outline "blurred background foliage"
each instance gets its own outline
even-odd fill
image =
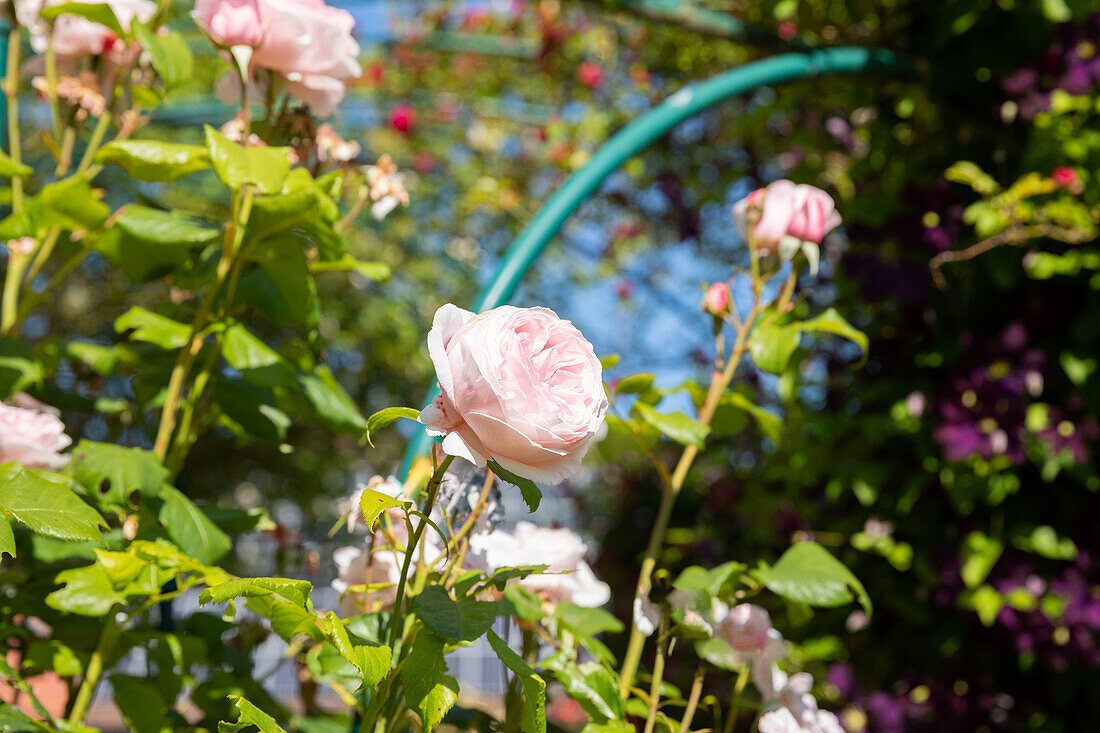
[[[1094,245],[1100,157],[1100,21],[1086,0],[794,0],[683,2],[676,0],[406,3],[344,1],[359,21],[365,71],[332,122],[344,137],[362,143],[361,163],[388,153],[408,175],[412,201],[380,225],[364,214],[347,238],[358,259],[386,265],[388,280],[341,272],[318,276],[321,309],[313,329],[285,328],[272,316],[265,337],[326,346],[321,357],[365,412],[421,400],[433,378],[423,341],[433,312],[444,301],[469,306],[512,239],[548,196],[619,128],[688,83],[778,52],[848,45],[889,49],[916,60],[919,80],[825,76],[757,91],[689,121],[615,173],[572,219],[524,283],[516,304],[546,304],[577,323],[602,352],[622,355],[610,378],[647,370],[665,387],[709,369],[709,321],[697,311],[703,283],[728,277],[744,257],[728,207],[757,185],[780,176],[821,186],[836,196],[846,227],[825,255],[812,305],[835,305],[871,337],[870,359],[862,365],[840,347],[814,345],[798,372],[774,377],[747,369],[740,383],[783,418],[781,439],[760,441],[745,425],[731,424],[694,472],[676,512],[665,566],[776,556],[796,537],[811,537],[832,548],[861,579],[875,601],[875,616],[791,606],[770,609],[810,670],[829,679],[826,698],[850,730],[1086,730],[1100,713],[1098,552],[1096,344],[1100,253]],[[369,452],[353,435],[334,440],[320,425],[294,424],[281,445],[254,441],[223,425],[200,440],[179,479],[189,495],[225,509],[267,507],[280,527],[241,543],[227,567],[243,574],[278,573],[328,581],[336,503],[370,475],[395,471],[410,432],[388,431]],[[660,493],[643,460],[601,463],[596,456],[585,479],[562,489],[562,521],[574,520],[600,550],[597,572],[615,588],[630,588]],[[136,290],[150,307],[175,295],[164,282],[137,283],[93,255],[72,275],[62,298],[39,307],[21,334],[41,352],[71,336],[106,345],[116,340],[112,325]],[[72,435],[149,447],[154,416],[129,411],[130,377],[102,377],[87,365],[59,353],[41,398],[62,407]],[[189,122],[223,123],[232,113],[200,93],[229,67],[209,54],[141,134],[180,140]],[[944,251],[965,249],[1042,216],[1080,234],[1074,242],[1043,235],[1011,239],[972,260],[944,263],[938,288],[928,264]],[[198,199],[192,186],[212,185],[197,175],[169,187],[152,185],[136,194],[160,206]],[[1038,194],[1004,189],[1032,172],[1045,181],[1058,166],[1072,166],[1076,181]],[[119,202],[134,198],[124,177],[107,169],[98,181]],[[98,397],[120,400],[114,414],[94,409]],[[628,618],[630,597],[618,596],[616,613]],[[46,109],[26,105],[24,115],[45,119]],[[682,686],[691,678],[685,668],[669,674]]]

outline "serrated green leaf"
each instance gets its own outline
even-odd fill
[[[298,387],[318,417],[332,429],[350,435],[363,436],[367,428],[367,421],[362,415],[358,407],[325,365],[316,367],[313,374],[299,374],[297,380]]]
[[[368,443],[373,446],[371,435],[386,427],[401,418],[405,418],[413,420],[417,420],[419,416],[419,411],[412,408],[404,407],[390,407],[377,411],[368,418],[367,423],[366,435]]]
[[[69,488],[63,476],[23,467],[18,464],[0,465],[0,523],[7,529],[0,541],[0,551],[9,551],[14,557],[15,545],[11,538],[10,520],[18,521],[35,533],[67,541],[89,541],[102,544],[101,528],[107,527],[103,517]]]
[[[230,188],[236,190],[248,184],[256,186],[260,193],[272,194],[279,193],[291,167],[287,149],[279,147],[246,147],[230,140],[209,126],[205,126],[205,142],[212,166],[219,179]]]
[[[400,500],[364,487],[359,502],[359,506],[367,525],[368,531],[373,532],[376,523],[379,516],[388,509],[403,507],[407,509],[410,505],[410,502]]]
[[[93,22],[107,27],[119,37],[127,37],[127,32],[122,27],[109,3],[103,2],[83,2],[73,1],[47,5],[40,10],[39,15],[42,19],[54,19],[64,14],[77,15]]]
[[[113,225],[140,242],[149,246],[199,246],[211,243],[221,237],[221,230],[180,214],[134,204],[129,204],[121,209],[115,216]]]
[[[400,672],[400,677],[405,689],[405,697],[407,705],[418,714],[426,731],[433,731],[456,701],[459,687],[456,679],[448,675],[444,657],[445,641],[425,628],[416,636],[409,654]]]
[[[115,331],[120,334],[129,332],[129,340],[152,344],[166,350],[181,349],[190,339],[190,326],[140,307],[134,306],[117,318],[114,324]]]
[[[759,369],[777,375],[783,372],[799,344],[800,331],[796,324],[783,325],[771,323],[754,328],[749,341],[750,351],[754,363]]]
[[[542,498],[542,493],[538,486],[531,480],[517,475],[505,469],[495,461],[489,459],[488,466],[493,473],[501,479],[516,486],[520,489],[522,498],[531,513],[537,510]]]
[[[207,517],[193,502],[174,487],[166,486],[162,489],[160,497],[163,502],[157,517],[172,540],[179,548],[205,565],[212,565],[225,555],[232,547],[231,539]]]
[[[31,175],[33,169],[22,163],[17,163],[4,152],[0,149],[0,176],[11,178],[25,178]]]
[[[815,334],[826,333],[837,335],[852,341],[860,347],[863,359],[858,363],[862,364],[866,359],[869,349],[868,337],[861,331],[852,326],[835,308],[830,308],[817,316],[797,324],[802,331]]]
[[[244,698],[238,695],[228,695],[229,699],[232,701],[238,712],[238,716],[236,722],[227,722],[223,721],[218,723],[218,733],[232,733],[254,727],[261,733],[286,733],[284,729],[280,727],[275,719]]]
[[[721,588],[734,574],[742,572],[746,569],[746,565],[734,561],[730,561],[708,570],[698,566],[691,566],[683,570],[673,583],[674,588],[686,591],[700,591],[712,597],[718,596]]]
[[[869,615],[872,611],[871,602],[862,584],[850,570],[820,545],[810,542],[795,544],[787,550],[775,565],[761,572],[760,578],[770,590],[787,599],[815,606],[832,607],[843,605],[854,600],[859,602]]]
[[[201,146],[150,140],[118,140],[106,144],[95,154],[95,162],[102,164],[114,164],[119,166],[130,176],[140,180],[154,182],[169,182],[190,174],[210,167],[211,163],[207,149]]]
[[[164,82],[166,89],[170,90],[191,79],[193,72],[193,57],[184,37],[178,32],[160,33],[135,19],[131,24],[131,29],[135,37],[148,54],[153,68]]]
[[[709,427],[680,412],[668,413],[661,413],[646,403],[637,402],[632,409],[642,420],[668,437],[684,445],[702,448],[709,433]]]
[[[258,578],[240,578],[225,582],[206,589],[200,595],[200,604],[224,603],[239,597],[260,597],[276,595],[304,609],[309,609],[309,596],[312,590],[312,584],[307,581],[283,578],[260,577]]]
[[[13,531],[9,520],[4,516],[0,516],[0,560],[5,553],[14,559],[16,556],[16,545]]]
[[[490,630],[488,634],[488,642],[503,664],[517,676],[524,690],[523,729],[526,733],[546,733],[545,695],[546,683],[538,674],[495,633]]]
[[[360,685],[371,687],[376,685],[384,679],[391,669],[391,648],[377,644],[354,644],[343,621],[331,610],[326,616],[323,623],[329,639],[343,658],[350,662],[358,669],[361,676]]]
[[[430,630],[442,638],[453,641],[473,642],[484,635],[491,627],[498,613],[498,605],[494,602],[482,602],[469,597],[453,600],[442,586],[430,585],[415,599],[416,614]]]
[[[147,497],[157,496],[167,480],[168,472],[161,464],[156,454],[142,449],[82,440],[73,451],[73,459],[69,467],[74,478],[88,490],[103,505],[114,507],[124,507],[128,505],[130,496],[135,492]]]

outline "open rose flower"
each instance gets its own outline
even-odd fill
[[[264,36],[264,19],[261,10],[261,0],[197,0],[192,15],[197,24],[219,45],[229,47],[238,45],[253,46],[259,45]]]
[[[327,6],[322,0],[260,0],[259,4],[264,25],[263,40],[256,46],[251,59],[253,65],[272,70],[286,78],[290,94],[307,104],[320,116],[328,115],[344,96],[346,81],[359,77],[361,68],[358,62],[359,46],[352,36],[354,20],[348,11]]]
[[[21,404],[18,406],[0,403],[0,464],[16,462],[28,468],[37,468],[54,470],[63,467],[67,462],[69,457],[60,453],[71,444],[71,440],[65,433],[65,426],[52,409],[25,397],[19,397]]]
[[[491,573],[501,568],[535,565],[549,565],[547,571],[515,581],[520,585],[553,603],[568,601],[582,607],[597,607],[609,602],[611,595],[609,586],[598,580],[585,559],[588,548],[577,534],[566,528],[540,528],[528,522],[519,522],[512,533],[500,530],[472,535],[469,542],[470,552],[466,562],[469,567]]]
[[[63,13],[53,23],[53,50],[64,67],[65,62],[88,56],[109,55],[115,62],[122,62],[127,47],[110,28],[77,15]],[[19,22],[31,29],[31,46],[38,53],[44,53],[47,49],[49,28],[38,16],[42,9],[64,4],[67,0],[20,0],[16,3]],[[135,19],[144,23],[150,21],[156,13],[157,5],[153,0],[82,0],[87,4],[105,4],[111,9],[122,28],[128,30]]]
[[[602,369],[591,345],[574,326],[546,308],[519,308],[505,305],[477,316],[448,303],[437,311],[428,338],[429,353],[435,367],[441,393],[419,416],[431,436],[444,436],[442,450],[482,467],[490,458],[509,471],[538,482],[558,484],[576,471],[609,406],[602,384]]]
[[[815,187],[780,179],[764,188],[756,190],[733,206],[733,217],[736,228],[746,240],[751,239],[758,250],[775,252],[786,261],[801,249],[808,257],[812,270],[816,272],[819,247],[826,234],[841,224],[841,218],[835,209],[834,201],[827,193]]]

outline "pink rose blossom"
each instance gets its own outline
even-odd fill
[[[834,200],[825,192],[807,184],[796,184],[787,180],[779,180],[764,188],[756,190],[733,206],[733,217],[735,225],[744,238],[752,240],[756,248],[779,253],[785,259],[789,259],[803,244],[819,245],[828,232],[840,225],[841,219],[835,208]]]
[[[261,0],[197,0],[195,7],[191,14],[195,21],[211,38],[217,44],[227,47],[239,45],[258,46],[264,38],[264,21],[261,9]]]
[[[359,77],[361,68],[358,62],[359,46],[352,36],[354,21],[349,12],[326,5],[322,0],[258,0],[264,27],[264,36],[251,57],[252,65],[272,70],[286,78],[290,94],[309,105],[319,116],[327,116],[344,96],[346,81]]]
[[[608,404],[603,388],[601,367],[592,346],[574,326],[546,308],[519,308],[505,305],[477,316],[448,303],[437,310],[428,339],[429,354],[435,366],[441,393],[419,416],[431,436],[444,436],[442,450],[482,467],[492,459],[509,471],[540,483],[559,484],[578,469],[592,439],[603,423]]]
[[[105,26],[76,15],[66,13],[59,16],[53,23],[53,41],[54,51],[61,62],[87,56],[96,56],[108,54],[116,61],[121,61],[126,48],[115,33]],[[151,0],[82,0],[87,4],[105,4],[110,7],[122,28],[128,30],[135,19],[144,23],[150,21],[156,13],[157,5]],[[41,9],[63,4],[68,0],[47,0],[40,2],[30,0],[19,14],[20,22],[31,29],[31,45],[37,53],[44,53],[48,44],[48,26],[37,18]]]
[[[28,468],[37,468],[55,470],[65,465],[69,457],[59,453],[73,442],[65,433],[65,426],[52,409],[24,397],[23,406],[16,406],[0,403],[0,464],[16,462]]]
[[[717,632],[734,650],[741,653],[756,654],[763,652],[769,641],[769,631],[772,627],[770,616],[766,610],[759,606],[747,603],[742,603],[733,607],[725,617],[719,622]]]
[[[607,603],[611,596],[609,585],[598,580],[585,559],[588,548],[577,534],[566,528],[540,528],[528,522],[519,522],[512,533],[500,530],[472,535],[469,542],[470,553],[466,561],[469,567],[491,573],[501,568],[540,565],[550,566],[545,572],[530,575],[515,582],[553,603],[567,601],[585,607],[598,607]]]

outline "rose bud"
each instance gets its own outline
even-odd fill
[[[715,316],[721,316],[728,311],[730,303],[730,295],[728,287],[725,283],[713,283],[707,290],[702,302],[701,306],[704,311]]]

